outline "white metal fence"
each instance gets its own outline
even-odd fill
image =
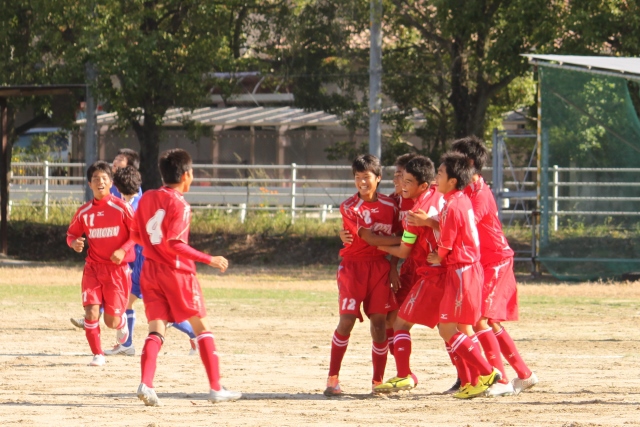
[[[321,165],[225,165],[195,164],[194,169],[195,178],[191,191],[185,196],[195,209],[219,209],[239,211],[240,218],[244,220],[248,211],[287,211],[294,219],[298,213],[318,217],[324,222],[328,217],[338,217],[337,206],[355,192],[350,166]],[[601,216],[640,216],[636,204],[640,199],[640,182],[631,173],[640,173],[640,168],[627,169],[603,168],[560,168],[554,165],[549,176],[550,203],[549,212],[554,230],[558,230],[558,218],[562,216],[588,215]],[[51,205],[80,205],[84,199],[84,163],[50,163],[45,161],[40,163],[13,162],[10,195],[12,203],[30,203],[44,206],[46,216]],[[503,181],[503,190],[496,193],[504,217],[529,216],[535,207],[536,168],[511,168]],[[393,167],[386,167],[380,189],[384,193],[391,193],[393,189],[392,181]],[[571,189],[592,189],[588,195],[572,195]],[[579,209],[580,203],[595,206],[604,204],[603,209]],[[607,181],[595,180],[588,177],[605,173],[610,177]],[[624,195],[613,195],[615,189],[623,189]],[[487,179],[492,175],[488,167],[485,171]],[[614,204],[621,208],[617,210],[607,209]]]

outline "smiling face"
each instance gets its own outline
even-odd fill
[[[93,192],[94,197],[96,200],[100,200],[109,194],[112,185],[112,181],[108,174],[103,171],[97,170],[93,173],[90,183],[89,181],[89,186]]]
[[[426,183],[419,184],[416,178],[410,173],[404,171],[402,179],[402,197],[410,199],[415,199],[419,197],[428,188],[428,184]]]
[[[354,178],[355,185],[361,198],[366,201],[370,201],[375,200],[376,196],[376,192],[377,186],[381,179],[381,176],[376,176],[373,172],[367,171],[362,172],[356,172]]]
[[[403,178],[404,168],[397,165],[394,173],[393,182],[395,190],[395,194],[402,195],[402,182]]]
[[[435,180],[439,193],[445,194],[456,188],[457,179],[448,177],[446,167],[443,163],[438,168]]]

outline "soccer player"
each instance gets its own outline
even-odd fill
[[[358,156],[352,163],[352,170],[357,193],[342,203],[340,207],[344,228],[350,231],[354,241],[339,252],[342,259],[337,274],[340,319],[332,339],[330,363],[326,389],[323,393],[327,396],[336,396],[342,393],[339,381],[339,374],[342,361],[348,345],[350,334],[357,319],[363,320],[360,310],[361,305],[369,318],[372,341],[372,357],[373,369],[372,388],[381,383],[386,365],[388,349],[385,324],[387,313],[397,308],[389,282],[390,265],[383,252],[365,242],[360,236],[364,229],[369,229],[373,234],[392,235],[397,227],[397,206],[392,199],[377,192],[382,170],[379,159],[371,154]]]
[[[440,234],[437,251],[429,254],[426,260],[432,264],[440,264],[444,262],[446,266],[444,292],[439,308],[439,331],[441,336],[450,347],[452,353],[459,357],[470,370],[469,381],[453,396],[457,398],[471,398],[484,395],[487,389],[501,378],[501,374],[484,359],[477,346],[468,335],[473,335],[471,328],[480,319],[483,277],[483,272],[480,262],[480,245],[472,207],[469,198],[461,191],[470,183],[473,170],[468,164],[466,157],[459,153],[447,153],[443,157],[436,176],[437,189],[444,195],[445,203],[439,224]]]
[[[411,342],[410,329],[417,323],[433,328],[438,324],[438,309],[443,290],[443,277],[445,270],[441,265],[432,265],[426,262],[426,254],[435,251],[437,247],[436,235],[431,227],[409,226],[405,220],[403,224],[404,231],[400,245],[386,246],[379,246],[380,249],[399,258],[408,259],[415,252],[422,254],[422,259],[414,258],[417,281],[402,304],[394,324],[394,340],[397,375],[384,383],[375,387],[374,391],[380,393],[392,392],[414,388],[416,384],[410,368]],[[405,165],[402,182],[402,196],[414,202],[412,210],[422,210],[428,213],[429,217],[437,220],[444,204],[444,198],[431,183],[435,176],[434,166],[431,160],[419,155]],[[422,250],[415,250],[419,246]]]
[[[481,264],[484,271],[484,282],[482,298],[482,316],[473,328],[484,350],[487,360],[502,373],[502,378],[488,390],[488,394],[494,396],[515,394],[534,386],[538,381],[537,376],[528,367],[520,355],[513,340],[501,324],[502,321],[518,321],[518,302],[516,281],[513,270],[513,252],[504,236],[495,200],[489,187],[480,175],[489,153],[482,141],[474,136],[458,140],[453,143],[452,150],[464,154],[474,169],[471,183],[463,191],[471,200],[480,243]],[[502,361],[501,353],[518,374],[510,384],[507,379]]]
[[[107,162],[97,161],[88,168],[87,176],[94,198],[80,207],[73,217],[67,233],[67,244],[77,252],[82,252],[86,236],[89,247],[82,279],[82,301],[85,312],[84,326],[87,340],[94,356],[89,366],[102,366],[106,362],[100,340],[100,307],[104,306],[104,321],[106,326],[117,330],[117,341],[123,344],[128,338],[127,319],[125,309],[131,284],[129,263],[134,259],[133,242],[130,238],[130,229],[133,217],[131,207],[121,200],[112,196],[109,191],[112,184],[112,172]]]
[[[136,244],[134,248],[135,252],[135,260],[130,265],[132,272],[131,279],[132,285],[127,306],[126,313],[128,321],[129,337],[126,342],[122,344],[118,343],[110,350],[104,352],[106,356],[119,355],[124,355],[131,356],[135,355],[135,348],[133,345],[133,335],[136,318],[135,311],[133,308],[135,301],[142,298],[142,294],[140,290],[140,275],[144,259],[141,246]],[[141,175],[134,166],[130,165],[115,170],[113,182],[122,198],[126,202],[131,206],[134,212],[137,210],[138,205],[141,195],[139,191],[141,183]],[[175,328],[188,335],[190,339],[191,347],[189,354],[193,355],[197,353],[196,337],[191,326],[187,320],[177,324],[172,324]]]
[[[148,407],[161,405],[153,385],[158,354],[163,343],[167,322],[180,322],[188,320],[197,336],[198,349],[208,377],[210,389],[208,400],[214,403],[240,399],[241,393],[227,390],[220,385],[219,362],[214,340],[206,314],[205,302],[196,274],[195,262],[201,262],[225,272],[229,263],[224,257],[208,255],[192,248],[188,243],[191,209],[183,194],[189,191],[193,178],[192,161],[190,155],[182,149],[172,149],[162,153],[159,160],[159,167],[164,186],[159,189],[146,191],[140,200],[132,228],[133,239],[142,246],[145,258],[140,279],[146,314],[149,324],[149,333],[142,350],[141,365],[141,381],[136,394]]]
[[[118,151],[112,163],[112,171],[114,175],[117,170],[123,168],[127,166],[131,166],[138,170],[140,163],[140,159],[139,154],[135,151],[131,149],[127,148],[122,148],[118,150]],[[110,193],[119,198],[123,198],[121,194],[116,186],[113,186]],[[140,186],[136,193],[138,198],[142,196],[142,191]]]

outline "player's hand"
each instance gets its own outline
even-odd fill
[[[433,253],[429,253],[427,257],[427,261],[432,264],[440,264],[442,260],[442,258],[436,253],[438,252],[431,252]]]
[[[392,267],[389,276],[390,280],[394,293],[398,293],[396,292],[402,287],[399,275],[397,269]]]
[[[225,258],[221,256],[214,256],[211,261],[209,265],[212,267],[219,269],[221,273],[223,273],[227,270],[228,266],[228,260]]]
[[[113,252],[113,253],[110,258],[112,262],[113,262],[118,265],[121,263],[126,255],[126,251],[121,248]]]
[[[408,211],[406,217],[407,223],[411,226],[428,226],[428,218],[427,213],[420,209],[416,212]]]
[[[77,252],[82,252],[84,245],[85,238],[84,237],[80,237],[78,238],[72,242],[71,247]]]
[[[339,234],[340,238],[344,245],[348,245],[352,243],[353,241],[353,237],[349,231],[347,230],[340,230]]]

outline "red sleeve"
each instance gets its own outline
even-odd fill
[[[343,223],[343,228],[351,233],[352,236],[357,236],[359,227],[358,225],[357,216],[350,209],[346,209],[341,205],[341,212]]]
[[[167,242],[171,251],[175,254],[184,257],[193,261],[198,262],[205,264],[211,264],[212,256],[201,252],[193,248],[187,244],[179,240],[171,240]]]
[[[81,237],[84,233],[84,231],[77,211],[72,220],[67,232],[67,245],[71,248],[71,243],[79,237]]]
[[[188,234],[190,222],[190,206],[175,202],[170,210],[167,208],[167,216],[164,221],[167,225],[166,235],[165,239],[168,241],[175,240],[181,241],[184,243],[188,243]]]
[[[139,233],[137,229],[134,229],[132,226],[132,228],[130,231],[130,239],[136,243],[137,244],[142,246],[143,244],[143,242]]]
[[[483,199],[480,194],[474,194],[472,198],[470,198],[474,214],[475,223],[478,224],[489,212],[489,205],[486,200]]]
[[[438,246],[445,249],[452,250],[456,238],[457,232],[457,214],[456,206],[452,204],[448,208],[443,222],[440,223],[440,240]]]
[[[125,203],[125,208],[123,216],[123,222],[125,226],[129,232],[129,239],[120,247],[127,252],[131,250],[135,246],[136,242],[131,238],[131,234],[133,223],[133,219],[134,213],[131,207],[128,203]]]

